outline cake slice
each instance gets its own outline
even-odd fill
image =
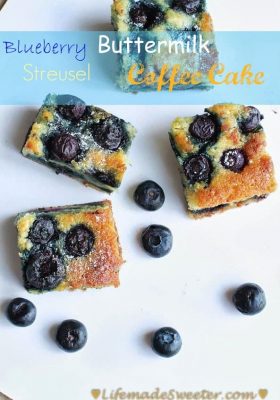
[[[134,91],[157,90],[157,85],[145,82],[135,85],[128,80],[128,74],[132,66],[137,66],[133,75],[135,81],[142,81],[145,76],[137,73],[142,69],[148,74],[159,76],[164,65],[169,66],[164,75],[164,79],[169,79],[172,74],[172,68],[178,65],[181,73],[201,73],[201,81],[198,85],[193,83],[185,84],[177,84],[173,89],[182,90],[193,88],[207,89],[212,87],[208,77],[209,70],[218,62],[218,54],[215,42],[212,19],[206,8],[206,0],[113,0],[112,11],[112,23],[121,40],[127,36],[131,41],[139,37],[146,43],[150,41],[161,42],[166,42],[168,45],[152,53],[145,51],[138,53],[138,49],[131,52],[124,52],[119,56],[120,66],[118,83],[123,91]],[[187,53],[187,42],[191,43],[190,47],[192,50],[194,41],[198,44],[200,40],[208,42],[208,48],[209,52],[205,51],[194,53],[192,51]],[[184,52],[176,51],[174,46],[170,52],[169,46],[170,42],[179,42],[183,44]],[[162,88],[168,90],[168,84]],[[180,79],[178,74],[177,81]]]
[[[188,211],[191,217],[196,218],[212,215],[230,208],[237,207],[265,198],[276,189],[273,163],[266,149],[266,138],[260,121],[264,118],[256,107],[232,104],[218,104],[205,110],[205,114],[192,117],[178,118],[173,121],[169,134],[172,147],[176,156],[181,174]]]
[[[112,212],[111,202],[107,200],[103,202],[53,208],[43,208],[19,214],[16,219],[16,225],[18,232],[18,242],[19,254],[22,264],[24,284],[28,291],[42,292],[56,290],[98,288],[112,286],[117,287],[119,283],[119,270],[123,262],[119,239]]]
[[[86,184],[111,193],[120,186],[128,164],[127,153],[130,147],[136,131],[132,125],[102,109],[92,106],[88,106],[79,98],[69,95],[53,95],[49,94],[46,99],[28,133],[22,152],[24,156],[53,168],[58,173],[64,173],[80,180]]]

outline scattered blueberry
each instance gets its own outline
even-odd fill
[[[161,23],[164,19],[164,15],[158,6],[153,3],[149,4],[142,1],[137,3],[131,8],[129,13],[130,19],[133,25],[140,29],[149,29],[156,25]]]
[[[78,121],[85,113],[86,109],[86,105],[83,100],[75,96],[69,95],[60,95],[58,96],[57,97],[57,110],[58,112],[62,117],[71,121]]]
[[[197,182],[205,182],[209,181],[212,171],[212,164],[210,160],[207,156],[203,154],[198,154],[200,155],[195,155],[190,157],[184,162],[183,167],[185,174],[187,178],[191,184],[195,184]]]
[[[39,290],[51,290],[57,287],[60,282],[65,278],[65,267],[60,257],[49,248],[45,248],[34,253],[30,255],[25,268],[25,275],[26,283],[27,287]]]
[[[259,127],[260,126],[260,122],[263,118],[258,109],[252,106],[248,106],[247,108],[246,106],[246,115],[239,122],[240,129],[241,129],[243,133],[249,133],[253,131]]]
[[[87,330],[85,326],[80,322],[76,320],[70,319],[62,322],[58,328],[56,336],[56,340],[59,346],[64,350],[68,352],[75,352],[83,348],[87,341]]]
[[[266,299],[265,294],[262,288],[256,284],[249,283],[241,286],[237,289],[233,296],[233,302],[238,311],[244,314],[250,315],[254,315],[259,313],[265,308],[266,304]]]
[[[231,149],[224,151],[224,152],[221,158],[221,163],[224,167],[225,168],[230,170],[234,172],[241,172],[244,168],[247,163],[247,159],[245,154],[243,150],[239,149]]]
[[[72,256],[76,257],[80,257],[89,254],[93,247],[95,239],[93,233],[84,225],[77,225],[72,228],[67,234],[65,240],[65,245],[67,253]]]
[[[206,142],[212,139],[216,136],[217,132],[217,129],[216,124],[212,117],[208,114],[204,114],[196,117],[190,126],[189,130],[192,136],[201,142]]]
[[[49,217],[40,217],[35,220],[30,230],[29,234],[29,238],[33,243],[38,244],[45,244],[49,242],[55,234],[56,232],[56,228],[53,220]]]
[[[175,329],[168,327],[164,327],[155,332],[152,342],[152,346],[155,352],[161,356],[169,358],[177,354],[180,350],[182,346],[182,341],[179,333]]]
[[[198,12],[201,10],[201,6],[202,0],[173,0],[172,8],[183,11],[190,15]]]
[[[153,211],[157,210],[163,206],[165,199],[165,195],[163,190],[155,181],[147,180],[140,184],[137,188],[134,194],[134,198],[136,203],[141,207],[149,211]]]
[[[142,234],[142,241],[144,249],[152,256],[158,258],[162,257],[168,254],[171,250],[173,242],[173,237],[170,229],[164,226],[160,225],[151,225],[145,229]]]
[[[26,327],[32,325],[36,318],[36,308],[34,304],[28,300],[23,298],[14,298],[9,304],[7,310],[7,315],[9,320],[15,325],[21,327]]]
[[[78,140],[73,136],[67,133],[61,133],[63,134],[58,134],[53,137],[48,141],[47,146],[50,156],[57,160],[66,162],[70,162],[75,159],[80,152],[80,145]]]

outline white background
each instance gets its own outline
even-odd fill
[[[77,182],[23,158],[19,153],[27,131],[36,114],[36,109],[28,107],[0,107],[0,169],[1,173],[0,220],[0,389],[16,400],[91,400],[90,390],[94,388],[137,390],[170,389],[185,390],[248,391],[268,388],[270,400],[280,400],[279,368],[279,321],[280,287],[279,231],[280,217],[279,208],[280,190],[263,202],[199,221],[192,221],[186,216],[181,185],[174,156],[169,145],[167,132],[171,122],[177,115],[190,115],[203,112],[204,106],[114,106],[105,108],[137,126],[138,132],[130,153],[131,164],[120,190],[111,196],[126,262],[121,272],[121,285],[119,289],[90,290],[86,292],[52,293],[37,296],[27,294],[22,286],[13,219],[18,212],[37,207],[81,203],[103,199],[110,196],[82,186]],[[0,14],[0,30],[104,29],[110,17],[109,6],[111,1],[63,0],[9,0]],[[229,1],[209,0],[209,8],[215,20],[216,29],[257,30],[279,30],[279,0]],[[245,317],[236,311],[230,301],[231,290],[248,281],[259,283],[266,291],[268,306],[263,313],[254,317]],[[58,349],[53,339],[56,325],[66,318],[77,318],[86,324],[89,335],[88,345],[80,352],[70,355]],[[155,260],[145,254],[140,245],[139,236],[142,229],[152,223],[166,224],[172,230],[174,237],[173,251],[166,258]],[[150,333],[166,324],[179,330],[183,339],[183,348],[177,356],[171,359],[161,359],[150,350]],[[162,209],[154,213],[145,212],[136,206],[132,199],[133,190],[138,183],[146,179],[153,179],[162,185],[166,194],[166,203]],[[5,317],[6,302],[17,296],[27,297],[37,305],[38,315],[36,322],[29,328],[15,328]],[[267,133],[269,146],[279,178],[280,164],[279,107],[259,107],[265,116],[263,124]]]

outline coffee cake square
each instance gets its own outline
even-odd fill
[[[205,114],[193,117],[177,118],[173,121],[169,134],[171,144],[179,165],[189,215],[194,218],[198,218],[212,215],[230,208],[237,207],[266,198],[269,194],[276,190],[276,183],[273,164],[272,160],[266,149],[266,137],[260,121],[264,118],[256,107],[232,104],[218,104],[205,110]]]
[[[18,233],[18,242],[19,254],[22,265],[24,285],[28,291],[41,292],[56,290],[98,288],[109,286],[119,287],[119,271],[123,261],[118,234],[113,216],[111,202],[107,200],[102,202],[54,208],[43,208],[19,214],[16,219],[16,225]]]
[[[58,173],[63,173],[80,180],[87,185],[101,189],[110,193],[119,187],[121,183],[128,164],[127,154],[136,132],[135,128],[129,123],[95,106],[88,106],[80,99],[71,95],[59,95],[49,94],[46,99],[28,133],[22,152],[24,156],[53,168]]]

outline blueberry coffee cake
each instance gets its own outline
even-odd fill
[[[119,270],[123,262],[119,239],[112,212],[111,202],[107,200],[102,202],[54,208],[44,208],[19,214],[16,219],[16,225],[18,232],[18,242],[19,254],[22,265],[24,284],[28,291],[41,292],[55,290],[99,288],[110,286],[118,287],[119,283]]]
[[[237,207],[266,198],[276,187],[273,163],[266,149],[266,141],[265,134],[261,125],[262,116],[256,107],[232,104],[218,104],[206,109],[204,114],[193,117],[178,118],[173,121],[170,132],[170,141],[178,162],[185,194],[188,211],[193,218],[198,218],[211,215],[233,207]]]
[[[128,164],[127,155],[136,131],[132,125],[102,109],[92,106],[88,106],[79,98],[69,95],[53,95],[49,94],[46,99],[29,131],[22,151],[23,155],[35,161],[45,164],[54,169],[57,173],[61,172],[78,179],[90,186],[96,187],[110,193],[120,186]]]
[[[206,10],[206,0],[113,0],[112,11],[112,25],[122,39],[126,34],[133,41],[138,37],[146,43],[153,41],[167,43],[166,47],[162,46],[156,52],[136,51],[127,53],[123,51],[120,57],[120,64],[119,85],[124,91],[155,90],[156,84],[147,83],[147,81],[140,83],[142,77],[140,73],[141,69],[146,72],[159,76],[163,74],[165,79],[171,79],[173,67],[179,66],[178,77],[180,72],[187,74],[187,71],[191,73],[199,71],[201,75],[201,83],[194,85],[194,83],[177,84],[173,89],[186,89],[197,87],[204,89],[211,87],[207,75],[209,71],[218,61],[218,54],[214,38],[212,18]],[[139,81],[136,86],[131,84],[128,79],[128,73],[133,65],[140,67],[133,72],[134,81]],[[194,51],[197,45],[203,41],[208,43],[207,51]],[[170,52],[170,45],[177,42],[183,43],[183,52],[180,45],[175,51],[175,45]],[[168,65],[168,69],[164,70],[164,65]],[[167,85],[163,89],[168,89]]]

